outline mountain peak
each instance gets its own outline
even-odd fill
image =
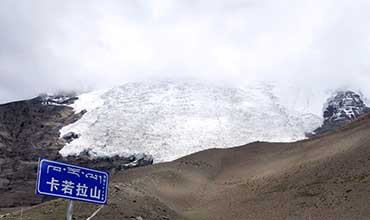
[[[337,92],[329,98],[324,106],[323,111],[324,122],[323,125],[314,131],[314,135],[318,135],[326,132],[331,131],[343,126],[369,112],[370,112],[370,108],[366,105],[362,97],[357,93],[353,91],[349,90],[339,91]]]
[[[356,119],[365,113],[369,112],[369,109],[364,102],[359,94],[349,90],[345,91],[341,91],[337,92],[334,96],[328,99],[327,103],[324,107],[324,119],[333,123],[338,122],[343,122],[341,121],[347,122],[348,120],[352,120]]]

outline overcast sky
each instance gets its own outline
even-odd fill
[[[0,102],[32,97],[40,93],[67,90],[85,91],[146,79],[174,78],[203,80],[221,84],[237,85],[256,80],[287,80],[308,88],[339,87],[355,87],[370,95],[370,0],[364,0],[201,0],[66,0],[0,0]]]

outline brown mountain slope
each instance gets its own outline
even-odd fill
[[[40,157],[45,157],[55,159],[60,159],[58,152],[64,145],[63,141],[59,138],[59,130],[66,125],[74,122],[80,118],[82,114],[74,114],[73,109],[69,107],[52,105],[44,105],[39,98],[29,100],[21,101],[0,105],[0,199],[0,207],[8,207],[35,204],[42,202],[42,198],[34,196],[34,190],[38,159]]]
[[[100,211],[94,219],[196,219],[225,220],[292,219],[370,219],[370,116],[368,115],[347,126],[336,133],[305,141],[290,144],[272,143],[255,143],[240,147],[229,149],[213,149],[194,154],[169,163],[165,163],[121,172],[114,175],[111,181],[109,204]],[[66,205],[60,199],[29,210],[23,213],[23,217],[29,219],[60,219]],[[76,219],[85,219],[96,207],[78,202]],[[19,219],[19,212],[9,215],[4,219]]]
[[[65,126],[80,119],[85,111],[76,114],[72,108],[61,104],[73,103],[77,98],[65,96],[57,96],[63,101],[56,103],[51,101],[52,96],[41,96],[33,99],[4,104],[0,105],[0,208],[4,208],[34,205],[39,204],[47,199],[34,194],[37,167],[39,158],[47,158],[53,160],[61,160],[76,164],[104,170],[116,170],[127,169],[131,167],[152,164],[151,158],[137,158],[133,156],[127,158],[123,157],[101,158],[91,158],[85,153],[75,157],[64,158],[58,153],[67,141],[60,137],[60,129]]]

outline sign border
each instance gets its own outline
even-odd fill
[[[92,169],[80,166],[65,163],[56,161],[52,161],[47,159],[41,158],[39,158],[38,170],[37,174],[36,189],[36,194],[40,195],[57,197],[74,200],[77,201],[81,201],[93,203],[98,204],[107,204],[108,197],[109,183],[109,179],[110,175],[109,172],[106,172]],[[88,199],[80,198],[76,198],[68,196],[61,195],[57,195],[45,192],[42,192],[39,187],[41,172],[41,166],[44,161],[58,164],[66,166],[70,166],[76,168],[82,168],[88,170],[106,175],[107,175],[107,180],[106,185],[107,187],[105,195],[105,200],[101,202]]]

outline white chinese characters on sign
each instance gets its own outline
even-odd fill
[[[90,192],[90,196],[91,198],[100,199],[101,190],[99,190],[96,186],[92,189],[91,187]]]
[[[71,195],[71,197],[74,193],[75,191],[75,195],[81,197],[88,197],[88,191],[90,196],[90,197],[96,199],[103,199],[102,197],[101,190],[96,186],[90,188],[85,184],[78,183],[77,185],[71,181],[65,180],[61,181],[62,184],[60,184],[60,181],[52,177],[50,181],[46,182],[50,187],[50,192],[59,191],[59,189],[66,195]],[[58,187],[61,186],[61,188]]]
[[[63,183],[62,186],[62,190],[64,194],[68,194],[71,195],[73,194],[74,184],[72,181],[69,181],[65,180],[61,183]]]
[[[49,186],[50,184],[50,192],[53,192],[54,190],[58,190],[58,186],[60,185],[59,182],[59,180],[57,180],[53,178],[52,178],[50,182],[46,182]]]
[[[87,193],[88,187],[87,188],[86,184],[81,185],[79,182],[76,189],[76,196],[87,197]]]

